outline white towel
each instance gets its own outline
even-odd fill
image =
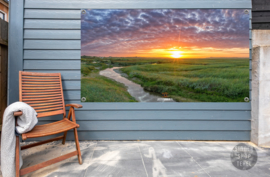
[[[1,138],[1,168],[3,177],[14,177],[16,176],[15,171],[15,149],[16,145],[15,126],[15,118],[13,114],[14,112],[18,111],[22,111],[23,115],[18,117],[18,122],[17,120],[18,125],[16,127],[16,132],[20,134],[25,133],[33,129],[33,128],[37,123],[38,122],[37,117],[37,113],[32,107],[25,103],[21,102],[15,102],[7,107],[5,110],[3,117],[2,133]],[[20,167],[21,167],[23,163],[22,159],[20,154]]]

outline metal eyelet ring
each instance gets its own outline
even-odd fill
[[[86,10],[82,10],[82,14],[86,14]]]
[[[245,9],[247,10],[244,10],[245,15],[246,14],[249,14],[249,10]]]
[[[245,102],[249,102],[249,98],[247,97],[245,97],[244,100]]]
[[[85,102],[86,100],[85,96],[84,98],[83,96],[81,99],[82,102]]]

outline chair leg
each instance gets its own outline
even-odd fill
[[[19,136],[16,136],[16,146],[15,155],[16,159],[15,157],[15,163],[16,177],[19,177],[20,175],[20,163],[19,148]]]
[[[77,151],[78,155],[77,154],[78,158],[79,164],[82,164],[82,161],[80,148],[79,141],[78,137],[77,128],[74,128],[74,134],[76,146]]]
[[[63,146],[65,143],[67,134],[67,130],[65,133],[64,131],[64,134],[62,142]]]

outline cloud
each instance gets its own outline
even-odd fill
[[[140,50],[165,49],[175,47],[190,47],[195,46],[198,48],[206,48],[208,47],[229,49],[230,48],[246,48],[248,54],[249,40],[249,15],[245,14],[243,9],[131,9],[121,10],[117,9],[111,10],[86,10],[86,14],[82,14],[81,25],[82,25],[81,32],[82,55],[109,56],[114,56],[127,55],[131,54],[136,55]]]

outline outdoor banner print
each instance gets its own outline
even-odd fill
[[[81,12],[81,93],[82,101],[91,102],[243,102],[248,100],[249,94],[249,13],[243,9],[88,9]]]

